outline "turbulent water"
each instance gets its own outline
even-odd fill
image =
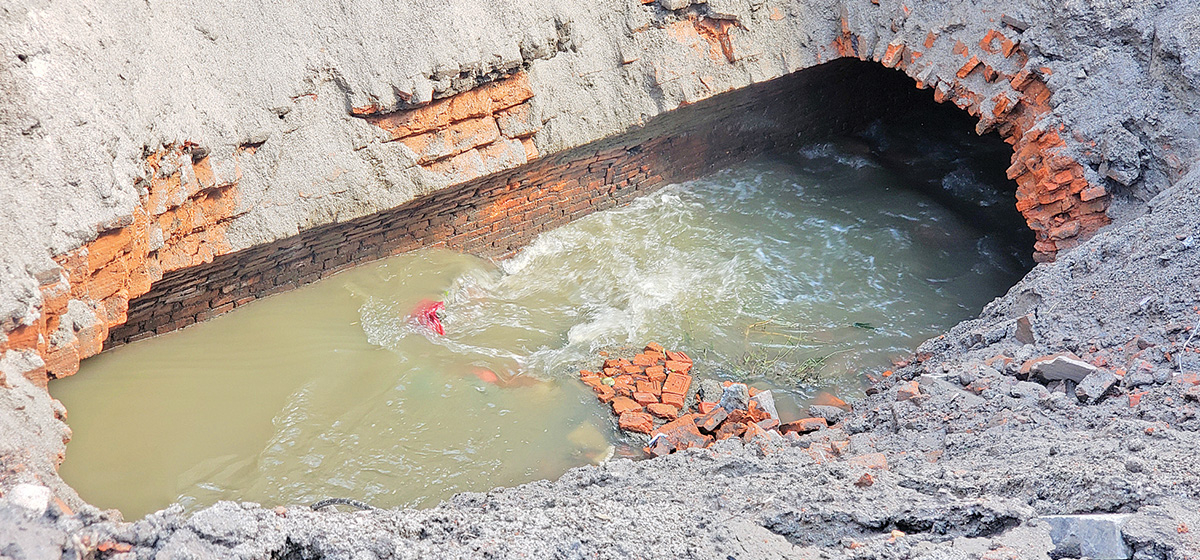
[[[515,257],[497,264],[447,251],[420,251],[351,270],[311,286],[260,301],[227,316],[91,358],[76,377],[54,382],[50,389],[67,405],[75,434],[61,473],[89,502],[137,517],[178,500],[192,506],[229,498],[270,504],[306,502],[329,496],[355,498],[381,506],[430,504],[453,494],[557,476],[570,467],[603,460],[621,447],[610,416],[574,378],[578,367],[595,366],[597,352],[654,340],[693,355],[699,375],[722,375],[780,389],[799,404],[819,389],[853,397],[865,370],[877,369],[979,309],[1018,279],[1024,268],[1003,240],[986,236],[879,165],[824,144],[787,157],[765,157],[687,184],[671,186],[622,208],[599,213],[543,235]],[[445,301],[445,336],[436,336],[409,317],[421,300]]]

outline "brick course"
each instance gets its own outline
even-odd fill
[[[542,233],[594,212],[624,204],[672,182],[688,180],[769,150],[853,129],[890,107],[888,98],[861,99],[876,112],[840,110],[822,100],[849,97],[847,91],[862,91],[861,76],[842,77],[836,68],[818,68],[712,98],[656,118],[642,128],[534,161],[516,168],[472,179],[417,199],[398,208],[343,223],[319,227],[273,243],[215,257],[212,262],[165,274],[148,293],[131,302],[127,322],[110,330],[106,346],[113,347],[210,318],[263,297],[331,276],[352,266],[425,247],[441,247],[493,258],[508,256]],[[432,115],[403,120],[449,123],[447,102]],[[390,118],[387,126],[408,131],[420,129]],[[749,126],[747,115],[757,116]]]

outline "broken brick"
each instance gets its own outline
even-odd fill
[[[899,401],[910,400],[921,396],[918,381],[913,380],[900,384],[896,394],[896,399]]]
[[[621,414],[619,418],[619,427],[623,430],[646,434],[650,434],[654,429],[652,417],[647,413],[635,411],[629,411]]]
[[[770,430],[778,428],[780,424],[778,420],[774,418],[767,418],[756,423],[759,427],[765,430]]]
[[[646,411],[656,417],[668,420],[674,420],[678,418],[679,409],[672,405],[663,403],[651,403],[646,406]]]
[[[698,419],[697,424],[698,428],[703,431],[711,433],[716,430],[719,425],[728,418],[728,413],[723,407],[716,407],[711,411]]]
[[[742,439],[746,442],[752,441],[756,437],[766,435],[767,431],[762,429],[756,424],[753,423],[745,425],[745,430],[742,435]]]
[[[655,394],[647,392],[634,392],[633,397],[634,401],[643,406],[659,402],[659,398]]]
[[[691,385],[692,377],[682,373],[670,373],[662,387],[662,393],[668,393],[686,394]]]
[[[668,371],[675,372],[687,373],[692,366],[692,363],[672,360],[666,360],[665,366]]]
[[[604,385],[593,386],[593,389],[597,395],[599,401],[603,403],[611,402],[616,396],[615,391],[611,386]]]
[[[642,410],[642,406],[629,397],[620,396],[613,399],[612,404],[613,410],[615,414],[620,415],[630,411],[638,411]]]
[[[806,418],[783,424],[778,427],[781,432],[792,432],[805,433],[819,430],[827,427],[827,421],[823,418]]]
[[[738,437],[745,433],[747,428],[747,424],[739,422],[731,422],[727,421],[722,423],[714,433],[714,437],[718,440],[722,440],[732,437]]]
[[[664,392],[661,395],[661,403],[668,404],[674,406],[680,409],[684,408],[685,400],[683,394]]]

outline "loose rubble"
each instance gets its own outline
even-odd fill
[[[877,453],[852,456],[848,454],[849,440],[841,424],[836,423],[848,407],[844,401],[827,393],[821,393],[816,404],[809,409],[810,417],[782,423],[772,393],[729,380],[703,380],[696,391],[691,391],[693,360],[685,353],[666,350],[659,343],[651,342],[641,352],[629,358],[608,358],[599,371],[580,370],[580,380],[594,390],[600,402],[610,405],[622,431],[650,436],[643,449],[648,457],[660,457],[692,448],[706,448],[718,441],[736,438],[748,444],[757,440],[801,442],[803,436],[815,432],[823,432],[819,436],[805,440],[811,456],[818,461],[844,457],[851,463],[870,468],[887,469],[886,458]],[[905,393],[903,388],[897,397],[905,401],[921,395],[915,380]]]

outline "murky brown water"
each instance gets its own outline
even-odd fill
[[[445,251],[422,251],[361,267],[180,332],[137,343],[85,361],[79,375],[52,383],[51,391],[68,406],[74,436],[61,474],[91,503],[137,517],[178,500],[193,506],[230,498],[271,504],[306,502],[329,496],[360,499],[380,506],[427,505],[459,492],[556,477],[571,467],[605,459],[615,439],[611,417],[575,379],[575,369],[593,364],[600,349],[655,340],[695,356],[698,370],[778,387],[801,403],[821,388],[852,397],[859,389],[862,369],[878,367],[980,309],[1024,272],[1007,245],[976,230],[924,196],[903,188],[900,178],[883,168],[824,144],[787,158],[763,158],[699,181],[667,188],[624,208],[599,213],[543,236],[517,256],[499,264]],[[422,299],[445,300],[445,336],[435,336],[407,317]]]

